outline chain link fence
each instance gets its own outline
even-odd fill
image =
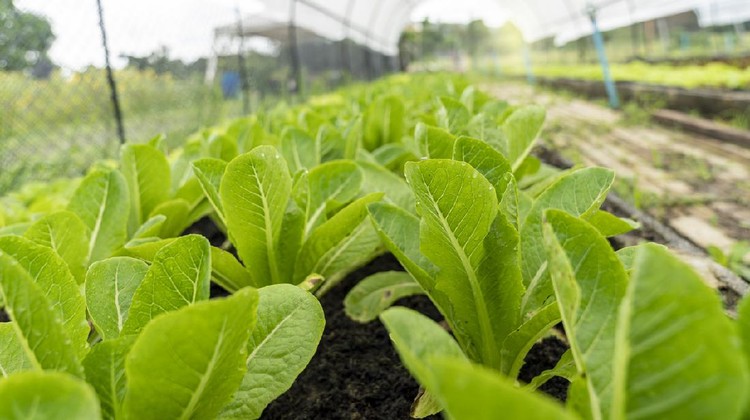
[[[79,176],[96,160],[116,157],[122,141],[144,141],[163,133],[172,146],[202,127],[248,113],[263,102],[330,89],[351,80],[374,78],[398,68],[397,61],[347,39],[331,40],[294,26],[288,21],[270,19],[250,4],[242,10],[234,0],[168,0],[162,1],[124,0],[0,0],[0,196],[30,181],[46,181],[61,177]],[[298,13],[315,13],[302,9]]]

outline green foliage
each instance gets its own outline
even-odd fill
[[[518,388],[508,379],[487,368],[469,363],[464,360],[448,358],[433,358],[431,365],[436,383],[433,392],[442,403],[446,411],[453,419],[462,420],[509,418],[529,420],[543,420],[550,419],[571,420],[577,417],[568,412],[558,403],[543,395],[532,393]]]
[[[114,257],[92,264],[87,273],[85,286],[86,294],[86,301],[90,316],[96,329],[105,340],[115,339],[120,335],[128,318],[133,297],[150,268],[148,264],[140,260],[128,257]],[[154,261],[155,265],[161,261]]]
[[[611,414],[617,418],[640,416],[655,418],[671,417],[688,418],[737,418],[744,412],[748,391],[748,378],[747,365],[743,359],[738,332],[723,312],[718,297],[691,268],[658,246],[646,245],[638,253],[631,279],[620,309],[617,329],[613,379],[615,404]],[[653,369],[654,364],[661,367],[658,371]]]
[[[59,211],[40,218],[25,231],[24,236],[37,244],[48,247],[57,253],[65,262],[78,283],[83,282],[88,260],[88,251],[89,232],[81,220],[73,213],[66,211]]]
[[[210,269],[211,265],[209,245],[206,239],[197,235],[190,235],[178,239],[159,250],[155,256],[151,265],[132,296],[132,302],[126,319],[117,323],[122,325],[121,330],[123,334],[138,334],[146,324],[160,314],[178,309],[209,298]],[[137,276],[133,276],[131,281],[138,281]]]
[[[240,258],[248,265],[252,264],[251,276],[255,284],[264,285],[281,283],[281,262],[278,257],[278,246],[281,236],[282,223],[292,189],[292,181],[283,158],[272,146],[262,146],[235,159],[229,164],[221,181],[220,194],[225,212],[227,227],[230,237],[237,248]]]
[[[127,184],[125,179],[119,171],[98,169],[91,172],[81,183],[71,198],[68,210],[78,216],[88,229],[90,235],[87,254],[89,263],[98,261],[114,254],[115,251],[126,242],[130,200]]]
[[[733,244],[728,252],[726,253],[716,246],[709,246],[707,250],[710,256],[718,263],[728,268],[746,279],[750,279],[750,265],[747,261],[747,258],[750,253],[750,242],[746,241],[740,241]]]
[[[3,29],[5,34],[0,41],[0,56],[4,58],[0,63],[0,71],[19,71],[30,70],[39,65],[46,66],[50,69],[46,72],[35,71],[34,74],[39,77],[46,77],[51,70],[52,64],[47,54],[55,38],[50,22],[45,17],[32,13],[18,10],[12,0],[3,0],[0,4],[0,25]]]
[[[709,87],[729,89],[746,89],[750,82],[750,71],[732,65],[720,63],[711,63],[704,65],[684,65],[676,66],[664,64],[650,64],[642,62],[630,62],[632,63],[614,64],[610,67],[612,76],[617,81],[632,81],[653,84],[676,86],[692,89],[702,87]],[[602,80],[601,67],[597,64],[589,64],[587,65],[543,65],[534,67],[534,71],[537,76],[554,77],[561,77],[591,80]],[[512,73],[524,74],[522,68],[513,68],[508,71]]]
[[[135,337],[127,336],[116,339],[102,341],[93,347],[82,362],[84,369],[86,381],[93,387],[98,397],[103,419],[118,419],[123,417],[122,404],[125,396],[127,379],[125,373],[125,360],[133,344]]]
[[[197,303],[157,318],[146,326],[134,343],[125,360],[125,371],[128,378],[123,409],[125,417],[162,419],[167,418],[211,418],[217,415],[238,387],[246,369],[244,364],[248,339],[256,321],[255,315],[259,295],[252,289],[244,289],[231,297],[223,300]]]
[[[603,237],[589,223],[560,212],[546,212],[549,225],[545,225],[545,237],[552,264],[552,277],[565,328],[571,338],[571,351],[581,378],[575,380],[587,394],[581,416],[597,418],[704,418],[708,417],[737,418],[744,408],[748,383],[747,366],[742,357],[737,333],[723,313],[718,299],[694,272],[660,246],[644,245],[636,250],[629,281],[624,268]]]
[[[388,271],[374,274],[360,281],[347,295],[344,304],[347,315],[354,320],[361,322],[368,322],[377,318],[378,314],[390,306],[399,299],[405,297],[423,293],[421,288],[407,272]]]
[[[288,284],[265,289],[243,288],[227,299],[207,301],[212,252],[206,239],[193,234],[164,243],[150,262],[128,257],[110,257],[92,264],[86,275],[85,298],[65,262],[51,249],[17,236],[0,237],[0,292],[11,322],[0,324],[0,399],[13,404],[0,404],[2,418],[117,418],[213,418],[226,411],[257,418],[265,406],[287,389],[313,356],[324,327],[323,311],[316,299],[303,289]],[[84,318],[88,311],[93,322],[93,332]],[[32,402],[37,401],[35,417]]]
[[[121,171],[127,183],[131,205],[131,211],[129,219],[129,234],[135,232],[148,218],[153,210],[168,198],[170,190],[170,168],[165,156],[153,146],[146,144],[126,144],[121,151]]]
[[[147,144],[124,146],[121,161],[98,163],[77,186],[32,189],[4,199],[0,220],[0,293],[11,322],[0,324],[0,395],[12,395],[22,414],[30,398],[84,418],[258,418],[270,402],[286,391],[312,358],[325,327],[323,308],[310,291],[325,292],[347,275],[387,249],[407,271],[375,273],[354,287],[343,303],[347,314],[361,323],[381,317],[405,366],[427,391],[417,398],[412,415],[425,416],[444,410],[449,418],[742,418],[748,408],[748,306],[742,301],[737,324],[726,317],[716,296],[695,273],[660,246],[646,244],[614,251],[606,238],[629,231],[638,225],[599,209],[613,183],[614,173],[601,167],[557,171],[530,154],[544,122],[544,111],[537,107],[517,108],[490,98],[456,77],[410,75],[313,99],[295,107],[284,106],[199,132],[170,153],[159,136]],[[528,351],[561,320],[570,348],[555,366],[523,385],[518,378]],[[448,327],[396,304],[400,298],[423,293],[435,304]],[[533,392],[555,375],[571,380],[566,408]],[[208,300],[211,280],[232,294],[229,298]],[[217,228],[211,239],[188,233],[212,224]],[[47,389],[55,386],[76,401],[61,401]],[[47,201],[32,197],[56,191]]]
[[[612,411],[612,368],[605,368],[614,357],[614,346],[618,307],[624,295],[628,280],[625,270],[603,236],[599,234],[593,226],[564,212],[557,210],[550,210],[546,212],[547,223],[544,227],[545,246],[549,257],[550,273],[564,326],[570,340],[571,353],[578,367],[588,367],[585,378],[592,406],[603,414]]]
[[[45,369],[62,371],[82,377],[80,358],[86,353],[88,329],[85,317],[85,306],[83,298],[78,291],[78,286],[64,261],[50,249],[33,243],[20,237],[8,236],[0,238],[0,292],[5,302],[5,310],[11,319],[15,336],[5,335],[6,345],[29,362],[22,361],[16,366],[30,366],[36,369]]]
[[[325,321],[322,307],[315,297],[298,287],[290,285],[275,285],[259,289],[258,324],[252,333],[247,344],[247,356],[244,362],[247,370],[238,389],[234,394],[231,401],[223,408],[220,418],[258,418],[268,404],[287,390],[309,362],[314,354],[323,332]]]
[[[66,420],[70,419],[95,420],[100,418],[100,411],[96,397],[91,387],[80,380],[66,374],[55,372],[47,372],[27,371],[14,374],[0,381],[0,409],[0,418],[12,420]]]

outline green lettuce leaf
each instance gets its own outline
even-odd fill
[[[550,260],[550,273],[566,332],[570,343],[572,355],[580,372],[584,374],[595,419],[599,413],[609,413],[612,408],[612,382],[613,372],[611,362],[614,357],[614,346],[618,307],[624,295],[628,280],[626,272],[610,245],[593,225],[559,210],[548,210],[546,214],[547,223],[544,227],[545,244]]]
[[[304,280],[309,274],[317,274],[323,276],[326,280],[323,291],[331,287],[346,274],[353,269],[369,261],[379,252],[380,241],[371,224],[366,220],[368,214],[367,205],[382,199],[383,193],[375,193],[363,197],[353,202],[340,211],[313,232],[300,249],[295,267],[294,283],[298,283]]]
[[[313,230],[327,220],[329,211],[335,211],[356,197],[360,192],[364,178],[362,171],[353,161],[341,161],[330,162],[317,166],[309,171],[307,178],[309,195],[306,203],[305,212],[307,220],[304,237],[309,237]]]
[[[210,250],[209,242],[203,237],[198,235],[189,235],[177,239],[159,250],[140,285],[135,291],[127,318],[124,322],[122,333],[130,335],[139,333],[146,324],[159,314],[175,310],[209,298],[211,265]]]
[[[371,275],[360,281],[347,295],[344,301],[344,307],[347,315],[352,319],[359,322],[369,322],[376,319],[380,313],[401,298],[424,293],[420,285],[416,283],[410,274],[400,271],[386,271]]]
[[[291,192],[292,182],[286,163],[276,149],[270,146],[260,146],[230,162],[221,181],[220,194],[224,208],[229,236],[236,248],[240,258],[246,266],[252,267],[251,274],[254,284],[261,285],[281,283],[280,265],[289,263],[279,260],[277,253],[277,245],[279,241],[282,223]]]
[[[44,372],[31,371],[14,374],[0,381],[0,418],[10,420],[97,420],[101,418],[99,406],[95,393],[88,384],[72,376],[57,372]]]
[[[128,188],[125,178],[119,171],[96,169],[85,177],[71,198],[68,210],[77,215],[88,229],[90,233],[87,252],[89,264],[111,256],[125,243],[127,235],[130,203]]]
[[[435,379],[434,393],[443,404],[450,418],[458,420],[490,420],[502,418],[524,420],[546,420],[550,419],[571,420],[578,418],[557,402],[543,395],[516,387],[511,380],[487,368],[469,363],[465,360],[446,358],[435,358],[430,363]]]
[[[170,167],[165,155],[155,147],[148,144],[125,144],[121,150],[120,169],[127,183],[130,200],[130,212],[128,233],[132,235],[142,223],[148,219],[153,209],[168,198],[171,188],[171,180]]]
[[[515,110],[505,121],[502,127],[504,135],[508,143],[508,154],[506,157],[511,164],[514,171],[518,170],[530,152],[542,128],[546,116],[546,112],[542,107],[536,106],[527,106]]]
[[[428,160],[406,165],[406,176],[417,198],[417,210],[422,218],[420,229],[421,252],[439,268],[434,286],[450,299],[451,307],[440,309],[449,317],[453,331],[469,357],[499,369],[502,342],[518,323],[518,309],[523,291],[518,263],[518,234],[501,213],[498,217],[498,202],[493,186],[471,166],[463,162],[444,160]]]
[[[562,177],[537,197],[522,224],[520,233],[521,239],[522,264],[524,283],[528,289],[523,314],[532,313],[554,300],[554,293],[548,270],[542,269],[548,258],[545,251],[542,230],[542,223],[544,212],[549,209],[559,209],[575,216],[581,216],[585,218],[597,211],[614,181],[614,173],[607,169],[594,167],[572,171]],[[533,285],[531,280],[538,276],[537,280]]]
[[[280,152],[289,166],[289,172],[293,174],[303,170],[309,170],[320,164],[321,160],[321,146],[319,137],[313,138],[304,131],[297,128],[289,127],[282,132]]]
[[[108,419],[122,418],[122,405],[126,390],[125,359],[133,344],[135,336],[127,336],[112,340],[105,340],[95,345],[83,361],[84,372],[86,380],[94,389],[98,397],[103,418]]]
[[[223,206],[219,192],[222,178],[228,164],[222,160],[210,158],[204,158],[196,161],[192,163],[193,171],[201,186],[207,199],[211,204],[222,223],[226,223]]]
[[[293,285],[273,285],[258,289],[259,299],[257,314],[257,324],[250,337],[246,361],[247,371],[239,388],[228,405],[223,408],[220,418],[258,418],[267,405],[287,390],[313,357],[323,332],[325,322],[323,310],[318,300],[309,293]]]
[[[258,302],[258,292],[248,287],[228,298],[197,303],[159,317],[145,327],[134,343],[125,361],[127,381],[123,411],[126,418],[150,419],[201,418],[215,418],[236,391],[246,371],[247,343],[256,321],[255,315]]]
[[[748,377],[747,366],[743,358],[739,333],[724,313],[718,295],[687,265],[660,246],[650,244],[642,246],[637,255],[628,287],[620,308],[617,329],[613,379],[614,401],[611,418],[677,418],[681,419],[738,418],[745,408],[748,394]]]
[[[79,361],[85,354],[88,349],[87,340],[89,329],[85,316],[85,304],[75,280],[62,259],[50,249],[34,243],[20,237],[0,237],[0,294],[4,297],[6,310],[12,321],[18,339],[21,343],[26,357],[35,368],[65,371],[78,376],[82,373]]]
[[[45,216],[38,220],[24,233],[25,237],[38,244],[51,248],[66,262],[71,273],[79,284],[84,282],[88,255],[89,234],[85,225],[75,214],[67,211],[59,211]]]
[[[125,324],[134,295],[147,273],[149,266],[141,260],[128,257],[113,257],[92,264],[86,276],[85,291],[87,307],[93,323],[96,329],[105,340],[114,339],[119,336]]]

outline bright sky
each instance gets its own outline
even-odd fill
[[[261,4],[256,0],[102,0],[112,59],[116,66],[123,66],[125,61],[119,58],[119,54],[146,55],[163,46],[168,46],[172,57],[190,60],[209,55],[211,48],[213,28],[236,21],[238,5],[243,16],[263,10]],[[79,69],[90,64],[102,66],[104,62],[95,0],[15,0],[17,7],[46,16],[51,20],[56,39],[50,52],[53,61],[64,68]],[[430,0],[419,6],[412,15],[413,20],[420,21],[429,16],[431,21],[448,22],[466,22],[481,17],[489,25],[498,26],[506,19],[495,0]]]
[[[463,23],[482,18],[487,26],[498,27],[505,23],[508,18],[507,15],[498,4],[498,0],[429,0],[419,5],[412,14],[411,19],[416,22],[422,22],[426,16],[433,22],[450,23]]]

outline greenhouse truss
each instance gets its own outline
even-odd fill
[[[495,0],[520,30],[527,42],[553,37],[558,45],[592,34],[591,16],[595,14],[600,30],[607,31],[688,11],[695,11],[702,26],[723,25],[738,23],[750,18],[750,8],[745,0]],[[246,30],[261,36],[269,20],[303,29],[328,39],[337,40],[348,38],[386,55],[396,55],[398,51],[398,41],[402,30],[409,23],[412,12],[425,0],[388,0],[376,1],[354,0],[264,0],[265,9],[260,16],[249,17],[242,25]],[[236,35],[237,25],[229,25],[216,33],[218,37]],[[287,34],[275,34],[288,40]]]

